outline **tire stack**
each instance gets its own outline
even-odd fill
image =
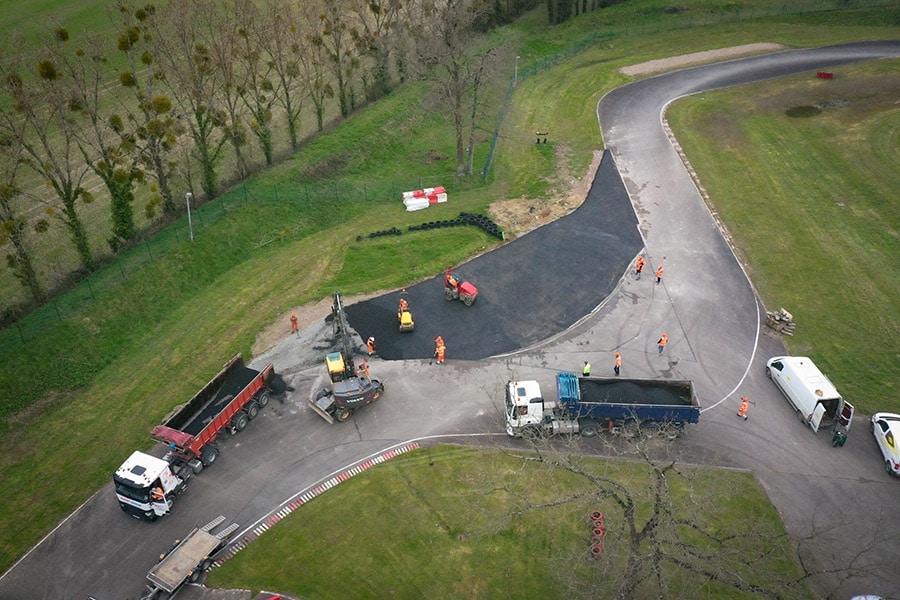
[[[474,213],[461,212],[458,219],[463,221],[467,224],[477,226],[488,234],[501,240],[506,239],[500,227],[488,217]]]
[[[603,539],[605,535],[605,524],[602,512],[596,510],[591,513],[592,535],[590,549],[590,554],[592,558],[598,559],[603,556]]]
[[[403,231],[393,226],[391,229],[373,232],[370,233],[365,236],[358,235],[355,241],[360,242],[366,237],[370,239],[383,236],[396,235],[402,235]]]

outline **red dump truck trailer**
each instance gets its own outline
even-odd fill
[[[136,517],[153,521],[169,512],[176,496],[185,489],[188,478],[214,462],[220,452],[216,440],[223,431],[238,433],[269,403],[270,390],[267,384],[274,370],[271,362],[260,371],[244,366],[242,355],[238,354],[225,364],[222,370],[189,401],[175,409],[162,424],[154,427],[150,437],[167,445],[169,451],[161,459],[136,450],[116,471],[114,478],[117,499],[122,510]]]

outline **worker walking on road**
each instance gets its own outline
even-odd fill
[[[635,268],[636,272],[636,278],[638,281],[641,277],[641,275],[644,265],[645,267],[646,262],[642,255],[639,255],[637,259]]]
[[[657,343],[658,343],[658,352],[660,355],[663,351],[668,342],[668,338],[667,333],[663,333]]]
[[[748,418],[747,413],[749,406],[749,401],[747,397],[742,397],[739,409],[737,414],[745,420],[749,419]]]
[[[439,366],[444,363],[445,354],[446,346],[442,343],[437,346],[435,353],[436,361]]]
[[[660,264],[657,269],[655,273],[657,278],[656,283],[659,284],[663,275],[663,266],[664,265]]]
[[[375,338],[371,336],[370,336],[367,341],[366,343],[368,351],[368,355],[371,356],[374,354],[375,350]]]
[[[614,371],[616,375],[619,375],[622,362],[620,353],[616,351],[615,356]]]
[[[589,377],[590,375],[591,370],[591,366],[589,362],[585,360],[583,368],[583,377]]]
[[[296,333],[299,338],[298,318],[297,314],[293,311],[290,317],[291,331],[292,334]]]

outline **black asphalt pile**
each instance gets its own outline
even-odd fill
[[[619,381],[595,381],[588,379],[579,379],[583,401],[594,402],[624,404],[646,404],[676,406],[683,406],[692,404],[688,386],[667,382],[655,382],[644,384],[627,380]]]
[[[475,285],[479,290],[476,302],[469,308],[458,300],[446,301],[443,294],[443,273],[407,289],[407,298],[415,323],[414,332],[399,333],[397,318],[399,292],[375,298],[345,307],[350,325],[364,339],[375,336],[377,354],[386,360],[425,359],[433,356],[435,336],[442,335],[446,345],[446,359],[478,360],[528,347],[563,331],[596,308],[613,290],[643,244],[637,227],[638,223],[626,190],[610,153],[606,150],[585,202],[569,215],[535,230],[493,251],[454,268],[454,275]]]

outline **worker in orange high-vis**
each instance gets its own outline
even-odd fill
[[[741,400],[739,409],[737,414],[745,420],[749,419],[748,418],[747,413],[749,406],[749,401],[747,397],[742,397]]]
[[[622,362],[621,356],[619,352],[616,352],[615,355],[614,371],[616,375],[619,375]]]
[[[645,266],[646,262],[642,255],[639,255],[637,259],[635,268],[636,272],[636,279],[640,279],[642,272],[644,266]]]
[[[370,336],[367,341],[366,346],[367,344],[368,353],[369,357],[373,355],[375,351],[375,338]]]
[[[663,333],[658,341],[658,353],[662,353],[666,346],[668,342],[668,338],[667,333]]]
[[[437,347],[436,352],[436,361],[439,365],[444,363],[445,353],[446,347],[442,344]]]
[[[296,333],[299,338],[298,318],[297,314],[293,311],[290,317],[291,333]]]
[[[659,265],[655,273],[657,278],[656,283],[659,284],[663,275],[663,265]]]

